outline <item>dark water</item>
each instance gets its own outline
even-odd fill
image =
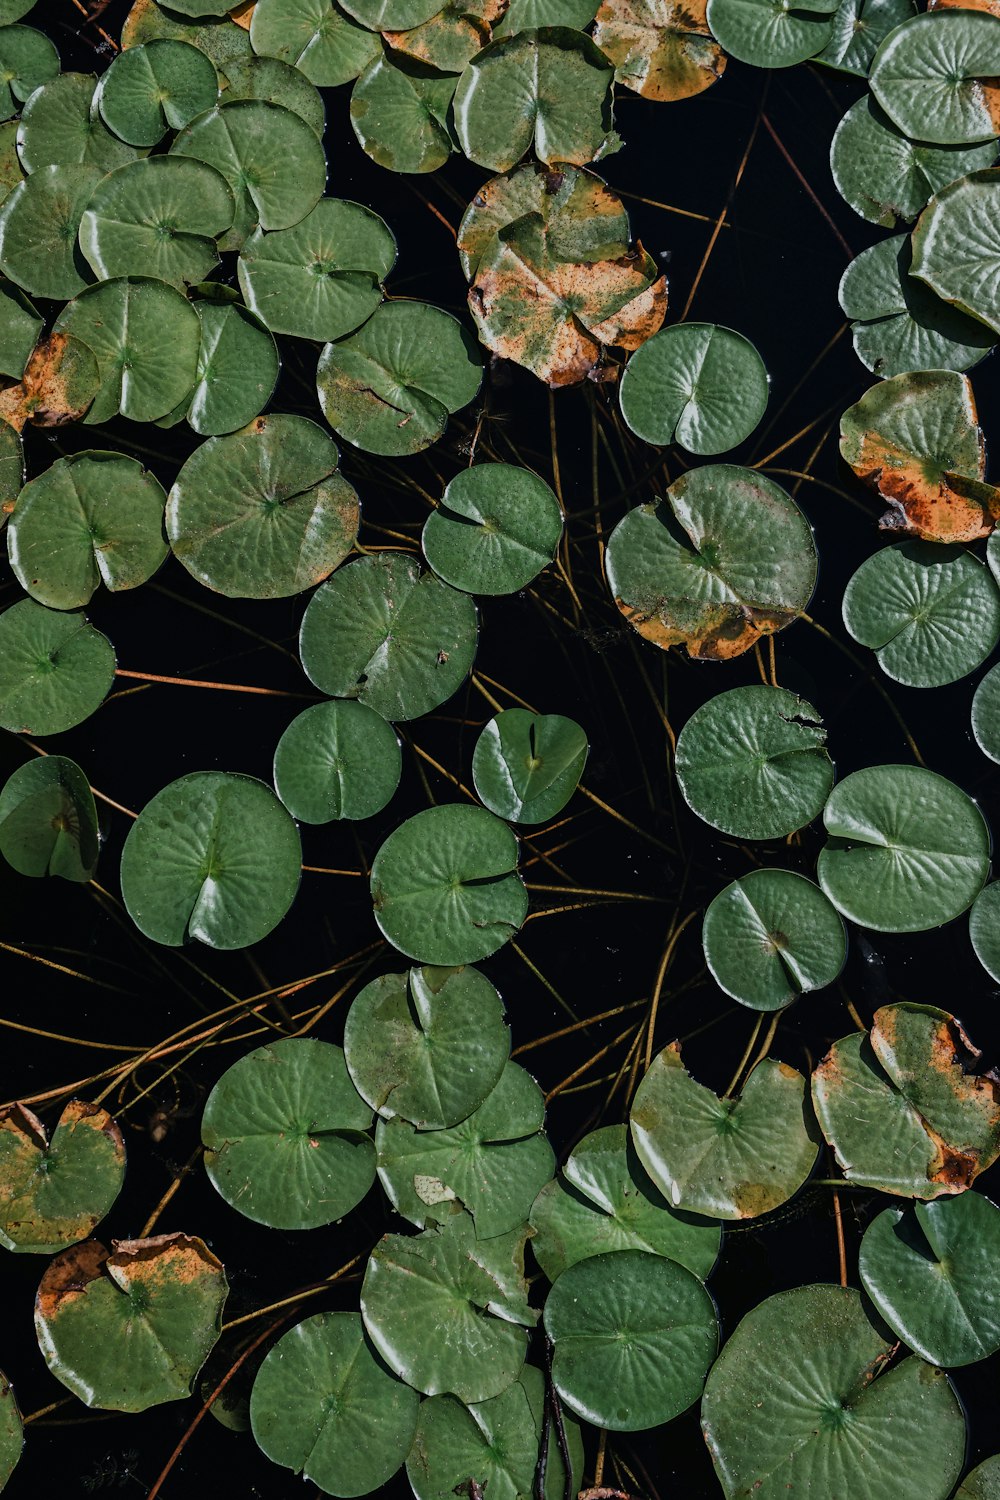
[[[554,856],[578,886],[656,894],[662,904],[625,903],[531,920],[518,943],[483,966],[505,997],[518,1047],[569,1021],[553,990],[582,1018],[650,995],[671,915],[696,910],[755,861],[812,872],[821,836],[807,829],[796,844],[739,848],[686,813],[666,773],[662,706],[676,731],[708,696],[759,679],[753,654],[723,666],[666,658],[631,635],[600,583],[592,451],[595,416],[612,443],[619,476],[599,448],[596,492],[605,536],[629,506],[659,491],[681,468],[612,430],[613,387],[558,392],[554,422],[581,619],[559,579],[546,575],[531,593],[482,604],[478,670],[541,710],[577,717],[591,738],[586,786],[673,850],[670,854],[577,799],[564,834],[525,841],[524,858],[572,840]],[[871,382],[843,334],[835,288],[848,258],[878,237],[837,198],[827,166],[831,133],[862,85],[808,66],[769,76],[731,62],[722,80],[698,100],[656,106],[624,93],[617,114],[626,149],[601,167],[611,186],[701,218],[627,199],[635,234],[668,270],[673,317],[684,309],[723,205],[729,210],[699,282],[689,315],[736,327],[758,344],[772,377],[771,406],[760,431],[732,459],[753,462],[788,444],[767,471],[793,491],[816,529],[822,574],[810,613],[846,645],[839,606],[847,577],[882,542],[874,523],[880,508],[838,461],[836,419]],[[248,954],[176,953],[150,947],[88,889],[4,877],[0,939],[100,981],[92,984],[2,953],[4,1017],[75,1037],[150,1045],[223,1003],[217,985],[242,998],[320,971],[376,939],[366,880],[307,873],[292,913],[274,934]],[[132,810],[181,773],[215,767],[269,778],[274,744],[303,701],[164,686],[119,692],[88,722],[45,746],[80,761],[99,789]],[[236,627],[293,651],[304,601],[256,603],[215,600],[171,561],[151,587],[120,597],[97,596],[88,612],[130,670],[311,692],[295,662]],[[854,940],[842,987],[802,1001],[782,1017],[771,1052],[805,1071],[851,1026],[845,994],[867,1021],[878,1004],[898,998],[953,1007],[992,1062],[997,1049],[996,988],[974,960],[962,919],[935,933]],[[195,1167],[156,1225],[202,1235],[227,1265],[231,1317],[291,1295],[400,1227],[376,1190],[339,1226],[297,1235],[258,1228],[224,1206]],[[368,204],[389,220],[401,247],[390,290],[461,310],[466,290],[451,239],[422,194],[454,225],[486,174],[458,159],[432,179],[401,179],[376,168],[355,145],[344,88],[327,94],[330,192]],[[63,1410],[32,1429],[8,1495],[145,1494],[195,1413],[187,1402],[128,1418]],[[196,1145],[203,1096],[242,1049],[231,1045],[195,1054],[164,1081],[149,1067],[107,1102],[124,1120],[130,1165],[125,1189],[102,1230],[103,1238],[135,1236]],[[802,622],[777,638],[778,680],[810,697],[825,718],[838,771],[913,758],[864,653],[861,667]],[[809,1190],[773,1219],[726,1235],[712,1286],[727,1335],[750,1307],[778,1289],[839,1278],[835,1226],[827,1190]],[[662,1000],[656,1045],[700,1030],[685,1046],[685,1062],[703,1082],[725,1089],[756,1020],[703,978],[697,920],[683,936]],[[979,674],[929,694],[880,680],[930,765],[974,794],[994,825],[1000,814],[996,771],[971,741],[969,708]],[[396,477],[404,471],[433,493],[463,465],[474,409],[429,454],[387,465],[346,451],[342,466],[362,496],[365,544],[385,543],[384,527],[416,539],[427,509]],[[224,1476],[225,1494],[282,1499],[313,1491],[265,1460],[252,1441],[205,1419],[163,1491],[203,1496]],[[552,477],[548,395],[531,376],[505,366],[489,373],[480,455],[525,462]],[[658,1432],[609,1440],[648,1494],[699,1500],[719,1494],[694,1410]],[[61,1397],[34,1344],[30,1310],[42,1260],[4,1256],[0,1359],[27,1413]],[[387,812],[357,828],[302,829],[306,864],[362,870],[396,823],[428,802],[416,755],[405,750],[403,786]],[[3,1095],[23,1098],[81,1079],[116,1056],[3,1030]],[[521,1056],[548,1090],[614,1042],[580,1083],[618,1071],[630,1013]],[[470,686],[437,714],[405,728],[405,736],[467,782],[476,730],[492,711]],[[548,1127],[561,1155],[590,1127],[622,1119],[621,1089],[605,1113],[605,1085],[556,1096]],[[993,1448],[999,1363],[996,1358],[954,1376],[969,1416],[974,1461]],[[50,31],[70,68],[103,69],[69,0],[45,0],[28,19]],[[149,463],[167,485],[196,441],[182,429],[155,436],[118,422],[105,443],[154,442],[163,454]],[[300,344],[274,407],[319,416],[310,394],[315,352]],[[853,1191],[842,1195],[851,1283],[860,1233],[885,1199]],[[37,474],[60,453],[99,442],[85,429],[29,439],[29,473]],[[97,878],[112,895],[128,818],[102,805],[106,841]],[[972,375],[988,437],[1000,442],[997,363],[992,359]],[[357,1307],[356,1279],[304,1307]],[[288,1001],[289,1009],[330,999],[340,981],[327,979]],[[340,1042],[348,997],[323,1020],[316,1034]],[[0,744],[3,776],[31,753],[9,735]],[[431,795],[450,801],[450,783],[426,766]],[[114,35],[128,6],[111,3],[101,22]],[[364,977],[403,966],[384,949]],[[3,605],[18,595],[4,562],[0,582]],[[536,860],[528,878],[557,883]],[[536,894],[536,911],[560,899]],[[990,1194],[996,1168],[979,1183]]]

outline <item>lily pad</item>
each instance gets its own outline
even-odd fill
[[[351,122],[357,139],[371,159],[388,170],[404,173],[427,173],[439,169],[455,149],[449,119],[456,82],[454,76],[443,74],[398,52],[387,52],[373,59],[356,81],[351,98]]]
[[[956,1493],[955,1500],[997,1500],[1000,1495],[1000,1454],[985,1460],[969,1473]]]
[[[226,75],[225,100],[261,100],[281,105],[295,111],[322,139],[326,122],[326,113],[322,95],[297,67],[276,58],[263,56],[235,62],[229,66]]]
[[[114,1241],[111,1253],[99,1242],[91,1239],[58,1255],[44,1271],[35,1301],[35,1329],[42,1354],[55,1377],[89,1407],[137,1413],[160,1403],[187,1398],[198,1372],[218,1338],[228,1287],[223,1266],[201,1240],[179,1232],[145,1239]]]
[[[256,230],[243,246],[238,264],[239,280],[248,306],[272,332],[328,341],[346,336],[367,320],[383,299],[382,281],[391,273],[397,252],[393,234],[381,218],[362,205],[338,199],[322,199],[295,228],[268,234]]]
[[[529,1305],[523,1265],[527,1226],[487,1240],[477,1240],[471,1215],[461,1212],[416,1236],[385,1235],[370,1255],[361,1290],[361,1312],[371,1340],[388,1365],[412,1387],[429,1395],[452,1393],[466,1403],[480,1402],[499,1394],[516,1380],[524,1363],[530,1330],[539,1316]]]
[[[364,1496],[388,1481],[403,1464],[415,1434],[419,1402],[417,1393],[393,1376],[373,1352],[358,1314],[351,1312],[324,1312],[308,1318],[283,1335],[268,1353],[254,1381],[250,1407],[252,1430],[258,1445],[271,1460],[317,1485],[326,1494],[337,1496]]]
[[[818,856],[817,873],[820,886],[842,914],[863,926],[879,931],[906,932],[933,928],[965,912],[981,888],[989,872],[990,832],[976,804],[956,784],[924,768],[907,765],[883,765],[856,771],[835,787],[822,814],[830,840]]]
[[[691,1077],[682,1066],[679,1043],[672,1043],[657,1056],[638,1087],[631,1110],[631,1137],[642,1165],[673,1208],[724,1220],[753,1219],[781,1205],[794,1195],[811,1173],[819,1150],[802,1074],[785,1064],[767,1057],[753,1068],[738,1097],[721,1098]]]
[[[0,1110],[0,1244],[14,1252],[52,1254],[86,1238],[109,1210],[121,1191],[125,1170],[125,1145],[117,1124],[103,1108],[73,1099],[63,1109],[50,1139],[41,1121],[25,1106],[16,1103]]]
[[[368,1131],[373,1114],[350,1080],[342,1049],[327,1042],[305,1038],[288,1038],[260,1047],[235,1062],[216,1083],[206,1103],[201,1128],[208,1177],[224,1200],[252,1221],[281,1229],[311,1229],[338,1221],[359,1203],[375,1181],[375,1149]]]
[[[86,720],[100,705],[113,683],[116,663],[113,644],[78,612],[66,613],[49,609],[28,598],[0,613],[0,728],[38,736],[60,733]]]
[[[677,737],[675,768],[682,795],[693,811],[709,825],[738,838],[756,840],[782,838],[814,820],[822,810],[834,782],[834,767],[826,748],[826,732],[816,708],[787,690],[760,685],[732,689],[711,699],[696,711]]]
[[[867,78],[872,60],[880,44],[890,31],[916,14],[915,0],[840,0],[833,17],[834,31],[830,41],[814,60],[836,70]]]
[[[41,31],[31,27],[16,25],[3,25],[0,29],[0,116],[5,120],[16,114],[20,103],[24,103],[37,88],[56,77],[60,70],[59,54],[53,42]]]
[[[5,1486],[20,1458],[24,1442],[22,1421],[12,1387],[1,1370],[0,1372],[0,1488]]]
[[[993,882],[981,891],[970,911],[970,936],[977,958],[993,979],[1000,983],[1000,882]]]
[[[196,47],[209,57],[218,70],[222,81],[227,66],[236,60],[243,60],[252,55],[249,33],[226,15],[212,16],[204,15],[195,20],[186,20],[172,8],[160,4],[158,0],[133,0],[132,6],[122,25],[121,45],[124,50],[162,39],[184,41]]]
[[[22,442],[19,434],[9,422],[0,417],[0,529],[4,525],[8,517],[12,513],[24,480],[24,462]]]
[[[167,499],[166,528],[174,555],[199,582],[232,598],[279,598],[298,593],[327,577],[348,555],[356,539],[359,516],[357,494],[337,470],[339,455],[336,445],[318,425],[294,414],[259,417],[241,432],[209,439],[185,462]]]
[[[594,19],[598,8],[598,0],[511,0],[500,20],[493,28],[494,36],[511,35],[525,30],[547,26],[567,27],[576,30],[585,30]]]
[[[627,1249],[597,1255],[571,1265],[559,1276],[546,1300],[543,1325],[553,1344],[552,1380],[562,1400],[579,1418],[612,1431],[637,1431],[660,1425],[685,1411],[699,1398],[720,1337],[714,1302],[699,1279],[679,1263],[641,1250]]]
[[[10,120],[0,124],[0,204],[4,201],[11,191],[27,176],[21,166],[17,150],[17,133],[20,121]]]
[[[543,1186],[531,1210],[532,1252],[548,1279],[553,1282],[568,1266],[603,1252],[633,1249],[665,1256],[704,1280],[716,1262],[721,1241],[721,1225],[672,1210],[642,1168],[624,1125],[602,1127],[587,1134],[569,1155],[560,1177]]]
[[[757,472],[731,465],[706,465],[685,474],[671,485],[663,502],[635,507],[616,527],[609,538],[605,560],[608,584],[616,604],[635,630],[662,649],[683,643],[691,657],[722,660],[740,655],[763,637],[787,626],[807,607],[815,584],[817,561],[811,527],[795,503],[779,485]]]
[[[41,167],[13,189],[0,206],[0,270],[30,295],[64,300],[75,296],[95,278],[76,241],[82,217],[103,174],[102,168],[74,165]]]
[[[425,22],[407,29],[383,31],[383,38],[392,49],[445,73],[461,73],[475,54],[491,40],[494,24],[510,12],[505,0],[447,0],[446,4]]]
[[[1000,168],[972,173],[940,191],[929,203],[913,231],[913,255],[912,272],[948,303],[1000,334]]]
[[[518,840],[506,824],[484,809],[459,803],[430,807],[408,819],[385,840],[374,859],[370,881],[376,920],[385,937],[399,950],[419,963],[451,966],[474,963],[494,953],[514,936],[525,920],[529,896],[517,872]]]
[[[338,819],[363,819],[377,814],[388,804],[400,783],[401,753],[398,737],[390,724],[372,709],[360,703],[344,700],[317,704],[303,711],[285,730],[275,751],[274,780],[279,797],[297,821],[322,825]]]
[[[19,156],[25,172],[30,173],[48,166],[82,164],[108,171],[136,158],[136,150],[115,137],[104,125],[98,112],[92,108],[97,80],[92,75],[65,73],[36,89],[24,106],[17,134]]]
[[[357,332],[338,343],[327,343],[321,354],[317,376],[319,398],[326,420],[340,437],[365,452],[395,457],[420,452],[443,435],[448,417],[473,401],[482,381],[482,361],[473,339],[453,316],[425,302],[384,302]]]
[[[180,289],[203,280],[219,265],[216,242],[232,225],[235,208],[233,195],[225,178],[212,167],[189,157],[154,156],[119,167],[97,186],[80,221],[79,245],[98,279],[104,280],[136,274],[149,274]]]
[[[526,587],[554,558],[564,529],[560,503],[550,487],[528,469],[502,463],[481,463],[463,470],[446,486],[438,509],[427,518],[420,541],[427,561],[441,579],[464,592],[493,596],[513,593]]]
[[[22,489],[8,528],[8,550],[12,568],[25,590],[37,601],[54,609],[70,610],[84,607],[102,582],[112,592],[135,588],[153,576],[168,555],[163,523],[166,496],[159,482],[135,459],[113,452],[85,451],[60,459]]]
[[[201,342],[193,391],[174,412],[161,419],[161,425],[171,425],[185,417],[193,430],[206,437],[233,433],[249,424],[269,401],[277,383],[281,363],[274,339],[258,319],[236,302],[195,301],[194,305],[201,324]]]
[[[469,966],[454,968],[415,968],[406,973],[384,975],[365,986],[354,1000],[345,1023],[344,1046],[348,1066],[356,1088],[383,1119],[401,1118],[424,1130],[442,1130],[456,1125],[477,1110],[497,1086],[510,1052],[510,1037],[500,996],[483,974]]]
[[[6,427],[20,435],[26,423],[42,427],[62,427],[84,417],[98,393],[100,380],[97,362],[91,350],[80,340],[61,332],[55,332],[39,341],[30,355],[20,382],[0,388],[0,419],[5,424],[3,446],[8,464],[13,462],[17,454],[6,434]],[[12,483],[13,469],[8,471],[8,483]],[[14,508],[9,504],[6,514]]]
[[[993,761],[1000,764],[1000,663],[988,671],[978,685],[972,702],[972,730],[979,748]]]
[[[420,569],[415,557],[387,550],[355,560],[314,593],[303,616],[299,644],[303,668],[312,682],[330,696],[355,698],[393,722],[416,718],[436,708],[456,691],[471,668],[477,645],[477,615],[473,600]]]
[[[751,1008],[763,1011],[777,1011],[804,993],[831,985],[841,972],[847,956],[847,939],[843,921],[827,897],[810,881],[792,871],[759,869],[730,884],[711,903],[705,915],[702,937],[706,961],[715,980],[726,993]]]
[[[199,20],[204,16],[222,17],[234,8],[232,0],[173,0],[169,8],[184,16],[192,17]]]
[[[1000,1211],[990,1200],[971,1190],[954,1198],[883,1210],[866,1230],[859,1251],[859,1269],[863,1287],[891,1329],[916,1353],[933,1364],[949,1368],[971,1364],[1000,1350],[1000,1300],[997,1296],[994,1269],[1000,1248]]]
[[[257,0],[251,21],[250,36],[254,51],[259,55],[274,57],[296,67],[318,88],[335,87],[354,79],[380,51],[378,37],[356,22],[331,0]]]
[[[696,0],[690,5],[674,0],[603,0],[596,14],[594,41],[616,67],[616,81],[646,98],[662,101],[680,100],[699,94],[720,78],[726,66],[726,56],[708,29],[705,0]]]
[[[28,361],[34,349],[43,326],[43,320],[27,297],[11,282],[4,280],[0,285],[0,373],[18,381],[22,378]]]
[[[474,786],[482,803],[497,815],[520,824],[539,824],[549,821],[565,807],[578,786],[590,750],[585,731],[574,721],[559,715],[539,715],[517,708],[503,711],[488,722],[477,740],[472,763]]]
[[[836,0],[800,0],[800,4],[786,4],[781,0],[708,0],[707,18],[712,34],[727,54],[755,67],[782,68],[802,62],[823,52],[832,42],[835,31]]]
[[[115,135],[132,146],[149,148],[157,145],[169,130],[180,130],[203,112],[212,108],[218,100],[219,86],[215,65],[203,51],[185,41],[162,39],[131,47],[119,53],[101,79],[96,100],[103,120]]]
[[[747,339],[735,331],[712,324],[691,322],[661,330],[637,350],[627,365],[620,386],[621,412],[629,429],[650,443],[678,445],[697,455],[713,455],[735,447],[751,434],[765,412],[769,390],[768,375],[759,353]]]
[[[949,9],[918,15],[890,34],[881,44],[870,68],[870,87],[881,108],[907,136],[937,144],[969,144],[990,139],[1000,134],[1000,90],[995,81],[997,48],[1000,43],[1000,18],[978,11]]]
[[[76,763],[63,756],[49,755],[22,764],[8,779],[0,793],[0,852],[15,870],[30,877],[59,876],[81,884],[90,880],[97,865],[100,839],[95,803],[87,777]]]
[[[139,929],[154,941],[177,947],[194,938],[214,948],[244,948],[266,936],[286,913],[296,894],[300,876],[301,850],[295,824],[269,787],[247,776],[213,771],[186,774],[163,789],[146,805],[129,832],[122,852],[121,877],[123,902]]]
[[[726,1500],[752,1494],[760,1500],[776,1500],[791,1488],[807,1493],[835,1483],[844,1495],[862,1495],[872,1500],[947,1500],[964,1464],[966,1431],[961,1405],[945,1373],[913,1357],[885,1370],[894,1348],[871,1323],[857,1290],[827,1285],[802,1286],[768,1297],[741,1320],[708,1377],[702,1405],[702,1426]]]

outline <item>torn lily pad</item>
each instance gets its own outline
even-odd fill
[[[73,1099],[63,1109],[50,1139],[41,1121],[25,1105],[15,1104],[0,1109],[0,1244],[10,1251],[51,1255],[87,1237],[110,1209],[122,1188],[125,1170],[125,1148],[121,1131],[110,1115],[98,1106]]]
[[[684,99],[700,93],[720,78],[726,66],[726,55],[710,32],[705,14],[707,0],[696,0],[688,6],[673,0],[603,0],[595,18],[594,41],[616,67],[616,81],[645,98],[663,101]]]
[[[729,884],[711,903],[704,918],[702,937],[706,961],[715,980],[726,993],[751,1008],[763,1011],[777,1011],[801,995],[834,983],[847,958],[847,937],[844,923],[831,902],[815,884],[796,873],[785,870],[758,869]]]
[[[80,339],[58,331],[40,340],[31,353],[20,381],[0,388],[0,419],[18,435],[27,423],[40,427],[62,427],[84,418],[99,393],[100,375],[97,360],[89,347]],[[9,439],[5,444],[10,458]]]
[[[9,864],[21,874],[35,878],[57,876],[83,884],[92,879],[98,860],[100,837],[95,801],[86,776],[77,764],[64,756],[46,755],[26,763],[13,772],[0,791],[0,852]]]

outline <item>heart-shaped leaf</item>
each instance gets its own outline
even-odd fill
[[[454,76],[443,74],[400,53],[389,51],[373,59],[356,81],[351,98],[351,123],[358,140],[369,157],[387,170],[409,173],[434,172],[446,162],[455,146],[449,120],[456,83]]]
[[[50,754],[22,764],[9,778],[0,792],[0,852],[15,870],[30,877],[59,876],[78,883],[87,883],[94,875],[99,853],[99,832],[95,801],[85,773],[69,758]]]
[[[870,87],[881,108],[907,136],[936,144],[972,144],[1000,135],[1000,91],[995,82],[997,48],[1000,43],[1000,18],[982,11],[947,9],[916,16],[895,29],[880,45],[870,69]]]
[[[1000,334],[1000,169],[974,172],[940,191],[928,204],[913,232],[913,255],[912,274],[922,280],[943,299]]]
[[[695,454],[712,455],[731,449],[748,437],[763,416],[767,404],[769,385],[766,369],[756,348],[738,332],[712,324],[691,322],[663,329],[636,351],[626,367],[620,386],[621,413],[630,429],[650,443],[677,444]]]
[[[420,540],[426,559],[435,572],[449,584],[472,594],[501,595],[524,589],[554,558],[562,535],[563,518],[558,499],[547,484],[526,468],[500,463],[480,463],[464,470],[447,484],[438,507],[426,520]]]
[[[727,994],[756,1010],[769,1011],[781,1009],[802,994],[832,984],[841,972],[847,956],[847,937],[842,919],[824,893],[803,876],[787,870],[758,869],[729,884],[711,903],[705,915],[702,936],[705,958],[712,975]]]
[[[16,1103],[0,1110],[0,1243],[13,1252],[52,1254],[87,1237],[112,1206],[121,1189],[125,1170],[125,1145],[117,1124],[103,1108],[73,1099],[63,1109],[50,1141],[41,1121],[25,1106]]]
[[[169,426],[185,418],[194,431],[206,437],[230,434],[249,424],[268,403],[279,378],[280,362],[275,340],[254,315],[238,304],[205,300],[193,303],[201,325],[201,341],[193,390],[174,411],[161,419],[160,425]]]
[[[4,24],[0,32],[0,117],[6,120],[17,113],[19,104],[24,103],[37,88],[56,77],[60,70],[60,59],[55,45],[43,32],[31,27]]]
[[[104,174],[100,167],[75,165],[40,167],[10,192],[0,207],[0,270],[28,294],[62,301],[76,296],[95,278],[76,241],[82,216]]]
[[[116,662],[113,644],[78,612],[65,613],[48,609],[28,598],[0,613],[0,726],[13,732],[41,736],[63,732],[86,720],[100,705],[113,683]]]
[[[303,711],[285,730],[275,751],[274,780],[279,797],[297,821],[321,825],[335,820],[368,818],[384,809],[396,791],[401,776],[401,753],[398,737],[390,724],[367,705],[350,701],[335,701],[315,705]]]
[[[885,35],[917,13],[915,0],[840,0],[833,16],[833,35],[823,51],[817,54],[816,61],[834,69],[867,79],[872,60]]]
[[[378,37],[356,22],[331,0],[257,0],[251,20],[250,37],[255,53],[280,59],[296,67],[316,86],[326,88],[349,82],[361,72],[379,51]]]
[[[787,5],[781,0],[708,0],[707,21],[713,35],[727,54],[755,67],[782,68],[804,61],[824,51],[833,40],[835,26],[833,13],[836,9],[836,0],[799,0],[798,4]]]
[[[203,112],[212,108],[219,98],[219,84],[214,64],[204,52],[184,41],[163,39],[132,46],[116,55],[100,83],[96,102],[104,121],[115,135],[133,147],[155,147],[169,130],[179,130]]]
[[[538,715],[516,708],[500,712],[482,729],[473,754],[473,779],[477,794],[490,811],[519,824],[537,824],[549,821],[567,804],[578,786],[590,748],[584,730],[574,721],[558,715]]]
[[[23,107],[18,133],[18,149],[23,170],[28,174],[48,166],[86,165],[109,171],[136,158],[138,151],[109,132],[93,105],[97,80],[91,75],[64,73],[35,90]]]

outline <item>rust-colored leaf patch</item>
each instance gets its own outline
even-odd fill
[[[0,416],[20,433],[28,421],[40,427],[58,427],[80,420],[89,408],[98,390],[99,378],[97,363],[90,349],[79,340],[64,333],[52,333],[37,344],[29,359],[21,382],[7,384],[0,392]]]
[[[231,20],[245,30],[249,31],[256,6],[256,0],[241,0],[240,4],[235,5],[228,13]]]
[[[687,4],[666,0],[603,0],[596,17],[594,40],[615,66],[617,81],[644,97],[661,101],[683,100],[704,91],[723,74],[727,57],[711,34],[706,21],[706,0],[691,0]]]
[[[450,0],[435,15],[421,25],[405,31],[384,31],[381,36],[389,47],[442,72],[462,72],[468,63],[492,38],[492,27],[505,13],[510,0]]]
[[[12,1251],[52,1253],[87,1237],[111,1206],[121,1189],[125,1162],[124,1142],[117,1124],[102,1107],[75,1099],[64,1108],[50,1141],[41,1121],[25,1106],[17,1103],[0,1110],[0,1242]]]

